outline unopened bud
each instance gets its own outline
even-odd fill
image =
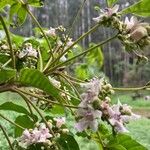
[[[105,97],[105,101],[109,103],[110,101],[111,103],[111,101],[110,97]]]
[[[132,31],[130,35],[133,40],[138,41],[144,37],[148,35],[148,33],[145,27],[140,26],[138,27]]]
[[[110,94],[114,94],[116,92],[114,90],[110,90]]]
[[[150,26],[146,26],[147,31],[150,36]]]
[[[51,141],[50,140],[46,140],[46,142],[44,142],[50,146],[52,145]]]
[[[99,100],[95,100],[95,102],[94,100],[92,104],[94,109],[99,109],[100,107],[100,101]]]
[[[62,133],[66,134],[70,132],[69,131],[68,129],[62,129]]]

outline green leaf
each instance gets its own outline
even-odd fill
[[[64,107],[58,105],[54,105],[50,111],[52,114],[64,114],[65,112]]]
[[[150,1],[148,0],[142,0],[136,3],[121,11],[122,15],[123,14],[131,13],[139,16],[147,17],[150,16]]]
[[[147,150],[147,148],[146,148],[139,143],[135,140],[130,137],[129,135],[123,134],[119,134],[117,135],[114,137],[115,136],[110,136],[109,142],[107,146],[108,149],[113,150]]]
[[[91,65],[95,63],[99,66],[97,67],[102,67],[104,60],[104,55],[103,55],[101,47],[97,47],[99,48],[96,48],[92,51],[88,53],[87,58],[86,58],[88,62],[88,65]],[[90,43],[90,47],[93,47],[97,45],[93,43]]]
[[[108,7],[113,7],[111,6],[119,0],[107,0]]]
[[[117,137],[118,143],[125,147],[127,150],[132,150],[130,149],[134,150],[138,149],[139,150],[148,150],[146,148],[133,139],[128,135],[124,134],[118,134]]]
[[[22,106],[15,104],[12,102],[6,102],[1,105],[0,106],[0,110],[5,110],[14,111],[20,113],[27,114],[25,115],[30,115],[30,113]]]
[[[108,148],[110,150],[128,150],[126,148],[121,145],[113,145]]]
[[[5,63],[10,59],[10,56],[9,56],[5,54],[0,54],[0,63],[4,64]]]
[[[25,8],[23,7],[24,6],[20,7],[17,13],[18,17],[17,15],[17,24],[18,26],[22,25],[25,21],[27,16],[27,12]]]
[[[58,142],[62,148],[62,150],[79,150],[79,148],[78,144],[74,138],[73,136],[64,134],[65,135],[61,135],[61,136],[58,140]]]
[[[0,9],[4,8],[6,5],[11,5],[15,2],[12,0],[0,0]]]
[[[26,115],[22,115],[24,116],[18,116],[15,121],[15,123],[19,124],[21,126],[26,129],[32,129],[34,126],[34,122]],[[15,128],[15,137],[18,137],[22,135],[23,129],[16,127]]]
[[[52,96],[56,98],[60,98],[59,96],[59,92],[53,85],[49,80],[48,78],[44,76],[41,72],[35,69],[22,69],[20,73],[20,75],[19,82],[20,82],[25,85],[28,86],[30,86],[38,88],[44,91]]]
[[[83,63],[85,64],[82,64],[76,67],[75,70],[75,74],[77,78],[85,80],[85,79],[89,78],[88,69],[88,68],[87,64]]]
[[[21,6],[21,4],[17,2],[13,4],[12,4],[10,8],[9,15],[9,19],[11,23],[13,20],[14,15],[17,14],[18,11]]]
[[[25,21],[27,16],[27,12],[23,4],[22,6],[20,3],[16,2],[15,3],[11,5],[10,9],[9,18],[11,25],[11,26],[16,27],[21,26]]]
[[[44,0],[28,0],[28,4],[35,7],[42,7],[44,4]]]
[[[8,82],[10,80],[16,76],[16,70],[8,69],[7,70],[5,69],[1,70],[0,71],[0,84]]]

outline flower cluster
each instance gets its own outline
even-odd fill
[[[129,131],[125,128],[124,124],[129,122],[131,120],[139,119],[140,117],[140,116],[133,113],[131,109],[132,109],[131,107],[126,104],[121,104],[119,100],[117,104],[110,106],[108,102],[104,101],[101,105],[103,114],[103,116],[114,129],[117,132],[127,132]]]
[[[90,128],[95,131],[98,129],[98,118],[101,118],[102,114],[102,113],[99,108],[100,104],[99,95],[103,88],[104,84],[104,79],[100,79],[100,81],[98,78],[94,78],[88,83],[82,84],[81,86],[85,88],[85,92],[81,95],[81,99],[82,99],[80,104],[79,105],[79,109],[77,111],[77,115],[80,119],[79,120],[75,125],[75,129],[76,128],[78,132],[82,132],[84,130],[88,128]]]
[[[118,104],[114,105],[111,106],[110,103],[111,99],[110,99],[109,95],[114,93],[113,89],[112,91],[112,86],[105,81],[104,79],[100,79],[94,78],[89,83],[83,84],[82,83],[82,87],[85,87],[85,91],[81,96],[81,102],[77,111],[78,121],[75,125],[76,130],[79,132],[81,132],[89,128],[93,130],[93,131],[97,131],[98,127],[98,119],[100,119],[107,122],[108,123],[113,127],[115,132],[128,132],[124,125],[124,124],[129,122],[131,120],[140,118],[140,116],[133,113],[131,109],[133,109],[131,107],[125,104],[121,104],[119,101]]]
[[[22,51],[19,52],[18,57],[19,58],[21,59],[25,57],[32,57],[37,58],[38,56],[38,52],[33,48],[31,43],[28,43],[24,44]]]
[[[51,142],[48,140],[53,137],[52,134],[49,133],[49,130],[44,123],[41,123],[40,125],[32,130],[31,128],[31,130],[25,129],[22,135],[19,140],[20,141],[20,145],[26,147],[27,147],[33,144],[40,143],[47,143]]]
[[[101,10],[101,14],[97,18],[93,18],[93,20],[97,22],[102,24],[107,27],[111,27],[117,29],[119,32],[118,38],[119,38],[124,46],[125,46],[126,50],[131,51],[135,50],[142,49],[146,46],[149,45],[150,41],[150,25],[147,23],[140,22],[137,18],[132,16],[130,19],[127,16],[123,22],[120,18],[120,15],[117,13],[119,9],[119,5],[115,5],[114,7],[110,8],[106,8],[105,10]]]
[[[136,17],[133,16],[129,19],[130,18],[126,17],[124,23],[126,27],[126,29],[128,36],[127,40],[131,40],[129,41],[134,43],[134,45],[137,44],[137,47],[143,48],[145,46],[149,45],[150,41],[150,27],[148,23],[143,23],[139,21],[138,20]]]
[[[64,126],[62,125],[65,125],[65,117],[60,117],[56,118],[53,118],[53,120],[48,121],[49,128],[48,129],[44,123],[37,124],[35,128],[33,129],[26,129],[24,130],[22,135],[19,139],[19,145],[22,147],[27,148],[32,145],[35,144],[35,145],[39,143],[43,143],[45,145],[50,147],[54,144],[55,144],[54,140],[53,139],[57,137],[58,139],[60,136],[60,134],[66,134],[70,131]],[[53,132],[53,134],[49,132],[51,131],[49,129],[50,127]]]

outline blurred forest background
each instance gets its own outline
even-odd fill
[[[83,63],[82,59],[76,61],[74,65],[79,66],[75,69],[78,73],[77,77],[86,79],[84,78],[95,75],[99,76],[100,72],[105,74],[110,80],[114,85],[130,86],[133,85],[143,85],[149,81],[150,73],[150,61],[146,62],[140,62],[139,64],[134,54],[125,52],[124,48],[118,40],[113,40],[112,42],[107,44],[99,50],[103,52],[99,54],[102,56],[98,58],[96,50],[94,54],[87,59],[92,59],[90,63],[84,62]],[[71,25],[78,11],[81,4],[82,0],[44,0],[44,7],[35,9],[32,9],[33,14],[34,14],[42,26],[47,28],[52,27],[57,27],[60,25],[62,25],[68,29]],[[91,19],[99,15],[94,6],[99,6],[105,9],[106,5],[103,0],[87,0],[81,13],[78,18],[76,23],[74,26],[73,31],[71,36],[74,40],[87,31],[96,23]],[[85,48],[89,46],[91,42],[93,43],[97,43],[112,36],[116,32],[109,28],[100,27],[98,31],[94,32],[79,43],[81,46]],[[35,32],[31,29],[36,27],[29,17],[28,18],[24,25],[19,28],[13,29],[11,30],[19,35],[32,36]],[[119,0],[118,3],[120,6],[120,10],[134,3],[136,0]],[[150,52],[147,47],[146,53],[146,57],[150,58]],[[149,18],[145,18],[146,21],[149,21]],[[93,62],[96,63],[93,67]],[[104,61],[103,58],[103,54],[104,56]],[[74,70],[74,68],[71,69]]]

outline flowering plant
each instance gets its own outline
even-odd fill
[[[11,0],[6,3],[0,1],[0,9],[3,9],[8,3],[10,6],[10,12],[16,13],[18,18],[17,22],[20,26],[25,20],[28,13],[38,27],[39,29],[40,38],[35,36],[34,38],[21,38],[21,43],[14,38],[15,36],[9,30],[9,23],[8,27],[2,14],[0,17],[1,25],[6,33],[0,43],[0,54],[3,59],[0,63],[0,92],[4,92],[8,91],[19,94],[27,105],[25,106],[19,105],[11,102],[7,102],[1,105],[1,109],[6,110],[15,111],[24,115],[17,117],[15,122],[11,121],[0,113],[1,117],[10,123],[15,126],[15,139],[11,142],[3,126],[1,124],[0,126],[12,150],[24,150],[47,149],[72,150],[79,150],[79,146],[74,136],[79,136],[96,141],[102,150],[120,150],[131,149],[146,150],[146,148],[133,139],[127,134],[128,130],[126,129],[125,124],[132,120],[140,118],[140,116],[133,113],[130,106],[120,103],[112,105],[111,102],[111,95],[119,88],[114,88],[104,77],[94,77],[90,80],[84,81],[71,76],[68,72],[66,68],[69,63],[77,58],[86,54],[107,43],[117,37],[121,41],[127,52],[136,52],[138,58],[141,55],[135,51],[138,49],[143,50],[145,46],[149,46],[150,35],[149,31],[150,27],[148,23],[143,23],[139,21],[134,17],[126,18],[122,20],[121,15],[134,11],[140,5],[144,6],[148,0],[144,0],[126,9],[119,12],[119,5],[111,6],[114,1],[108,0],[109,6],[103,10],[100,10],[100,15],[93,19],[97,24],[74,41],[69,35],[65,33],[66,29],[64,27],[60,26],[56,28],[43,29],[30,10],[30,6],[41,6],[43,3],[39,0],[23,0],[13,1]],[[73,57],[69,58],[69,52],[77,48],[77,43],[91,33],[101,26],[112,27],[118,32],[112,37],[93,46]],[[74,120],[71,128],[68,124],[70,114]],[[149,89],[149,84],[137,89]],[[18,8],[22,13],[17,14]],[[11,17],[11,24],[13,22]]]

